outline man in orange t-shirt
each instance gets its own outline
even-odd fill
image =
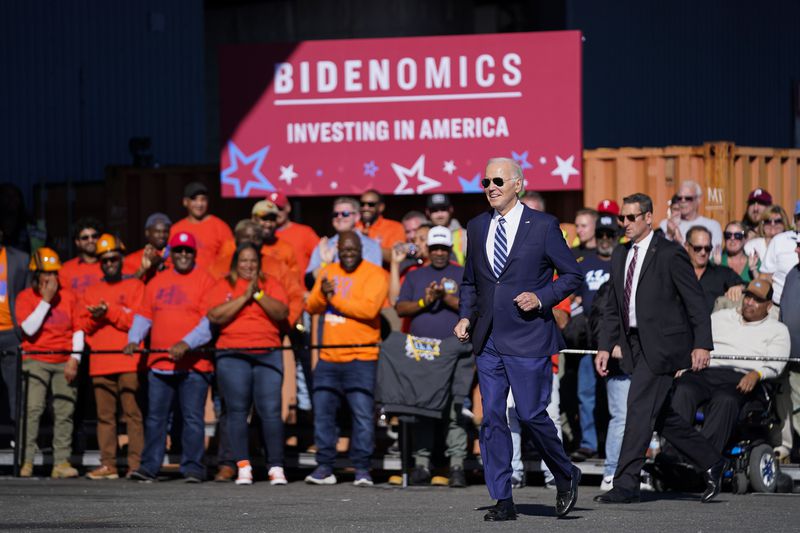
[[[382,195],[374,189],[370,189],[362,194],[360,198],[360,207],[361,217],[356,226],[363,234],[377,241],[380,245],[384,264],[389,264],[392,259],[392,249],[396,244],[405,242],[406,238],[404,227],[401,223],[384,217],[385,203]]]
[[[169,263],[167,243],[172,223],[167,215],[159,212],[149,215],[145,224],[145,235],[147,243],[143,248],[131,253],[124,258],[123,265],[123,274],[133,276],[147,283],[158,273],[166,269]]]
[[[291,205],[286,196],[279,192],[272,192],[267,195],[266,200],[270,201],[278,207],[277,226],[276,233],[278,238],[291,245],[294,249],[296,262],[298,267],[303,274],[306,270],[310,259],[319,242],[319,237],[316,233],[310,226],[290,220],[289,216],[292,210]]]
[[[173,401],[177,398],[183,419],[182,454],[180,470],[187,482],[199,483],[205,479],[205,466],[203,462],[205,429],[204,408],[213,370],[212,362],[206,354],[193,350],[211,341],[211,334],[206,314],[205,296],[214,285],[214,280],[206,271],[195,264],[196,240],[190,233],[179,232],[170,237],[169,244],[174,267],[155,277],[146,287],[143,301],[128,333],[128,342],[123,351],[128,354],[133,354],[147,334],[151,332],[151,353],[148,360],[148,401],[149,409],[145,423],[145,443],[140,466],[130,477],[140,481],[154,481],[164,458],[168,419]]]
[[[141,411],[135,398],[139,387],[138,370],[140,359],[139,354],[127,355],[120,352],[116,354],[91,354],[89,361],[89,373],[92,378],[97,410],[97,439],[101,454],[101,466],[88,473],[87,477],[93,480],[118,478],[117,461],[117,402],[121,405],[129,438],[127,454],[128,472],[138,470],[144,441],[144,432]],[[144,291],[144,283],[136,278],[122,275],[122,264],[123,260],[121,244],[113,235],[103,234],[97,243],[97,253],[104,276],[98,284],[91,286],[85,291],[79,315],[79,325],[87,336],[87,341],[91,350],[118,350],[125,345],[133,319],[134,311],[140,307]]]
[[[374,448],[373,393],[379,348],[375,347],[323,348],[315,370],[313,396],[317,469],[304,479],[307,483],[325,485],[337,483],[332,470],[336,456],[336,443],[339,432],[336,422],[336,413],[341,397],[345,397],[352,413],[352,429],[349,455],[355,469],[355,486],[371,486],[370,463]],[[362,260],[362,244],[355,232],[349,231],[339,234],[338,249],[339,263],[333,263],[322,268],[307,301],[307,311],[312,314],[324,313],[323,345],[354,344],[376,344],[380,342],[380,312],[388,293],[387,273],[378,266]]]
[[[185,187],[183,197],[183,205],[187,211],[187,216],[173,225],[170,230],[170,238],[181,232],[193,234],[197,244],[197,251],[196,264],[204,269],[208,269],[214,262],[221,247],[225,241],[232,240],[232,233],[230,227],[223,221],[217,217],[208,213],[209,204],[207,187],[203,184],[198,182],[192,182]]]
[[[96,256],[96,247],[97,241],[103,231],[102,223],[98,220],[90,217],[85,217],[78,220],[75,225],[74,236],[74,243],[78,251],[78,256],[64,263],[58,274],[60,286],[65,289],[73,291],[79,299],[87,287],[97,283],[102,277],[102,272]]]
[[[44,247],[37,250],[32,256],[29,268],[33,273],[32,286],[19,294],[16,301],[16,318],[22,330],[22,349],[26,352],[57,352],[40,354],[32,353],[23,355],[22,370],[28,374],[26,409],[26,435],[20,477],[31,477],[33,473],[33,461],[41,416],[46,408],[47,397],[51,396],[54,416],[53,433],[53,458],[54,464],[51,474],[52,478],[73,478],[78,476],[78,471],[69,464],[72,448],[73,413],[77,395],[77,384],[75,380],[84,345],[84,335],[77,325],[77,301],[73,291],[60,289],[57,273],[62,267],[59,257],[52,249]]]

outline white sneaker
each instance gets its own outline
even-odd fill
[[[238,468],[238,476],[234,483],[237,485],[253,485],[252,466],[248,465],[243,467]]]
[[[605,476],[602,480],[600,487],[600,491],[606,492],[610,491],[613,487],[613,476]]]
[[[288,482],[284,472],[283,468],[279,466],[274,466],[269,469],[268,473],[269,481],[270,485],[286,485]]]

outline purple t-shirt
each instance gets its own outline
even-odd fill
[[[439,300],[411,318],[409,334],[416,336],[442,339],[452,336],[454,328],[459,319],[459,314]],[[411,301],[416,302],[425,295],[425,289],[433,281],[440,283],[443,277],[455,281],[454,293],[458,295],[458,290],[463,277],[464,268],[451,263],[442,269],[436,269],[431,265],[414,270],[407,275],[401,287],[398,301]]]

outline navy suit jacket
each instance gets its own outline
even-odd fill
[[[535,357],[548,357],[564,348],[564,340],[554,320],[552,308],[580,286],[583,276],[563,237],[555,217],[523,206],[523,211],[514,241],[504,269],[497,278],[486,255],[486,241],[492,237],[488,233],[493,210],[475,217],[467,225],[467,251],[464,277],[460,289],[460,318],[469,318],[474,352],[480,355],[491,332],[496,349],[502,354]],[[534,292],[542,304],[541,309],[524,313],[512,300],[522,292]],[[558,279],[553,281],[554,269],[558,274]]]

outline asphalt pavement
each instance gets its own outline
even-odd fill
[[[581,485],[577,506],[566,519],[556,519],[554,511],[555,491],[537,487],[526,487],[515,492],[514,498],[520,515],[516,522],[484,523],[482,516],[490,502],[485,486],[477,485],[462,489],[442,487],[412,487],[404,489],[381,484],[371,488],[355,487],[346,481],[334,486],[309,486],[298,480],[280,488],[261,481],[249,487],[209,482],[194,486],[177,479],[147,484],[123,480],[107,481],[0,478],[0,531],[57,531],[69,529],[112,530],[204,531],[335,532],[412,532],[530,531],[637,532],[729,532],[733,531],[786,532],[800,530],[800,494],[744,495],[722,494],[711,504],[700,504],[696,493],[643,493],[643,503],[617,506],[603,505],[591,501],[600,492],[595,486]]]

